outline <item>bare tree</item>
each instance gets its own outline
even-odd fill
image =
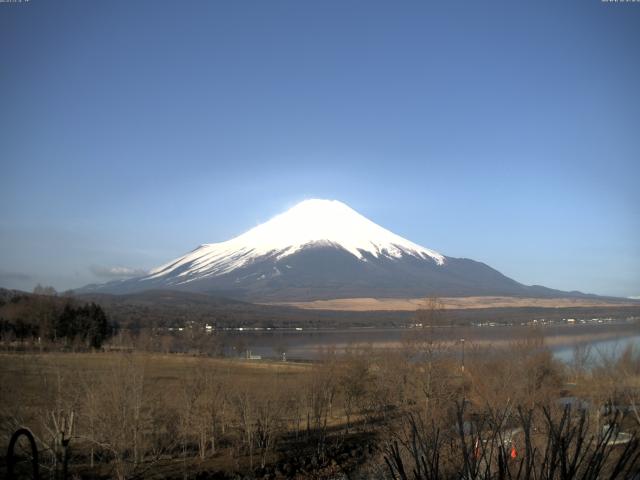
[[[577,343],[572,350],[572,356],[569,365],[573,377],[573,381],[576,382],[586,374],[589,368],[593,355],[591,345],[584,343]]]
[[[86,387],[94,392],[87,392],[87,396],[95,395],[91,402],[96,402],[91,406],[95,409],[91,421],[95,430],[91,440],[102,450],[109,453],[114,462],[115,476],[120,479],[125,479],[141,468],[147,452],[153,450],[147,446],[147,437],[154,429],[155,409],[160,407],[158,401],[152,397],[146,387],[145,365],[143,359],[135,356],[121,356],[113,366],[97,378],[93,384]]]
[[[369,352],[349,349],[341,360],[339,365],[338,380],[338,387],[342,393],[344,410],[346,418],[345,430],[348,434],[350,428],[353,415],[363,408],[364,402],[366,397],[369,393],[369,387],[371,383],[371,376],[369,370]]]
[[[238,419],[238,423],[241,441],[244,445],[249,456],[250,468],[253,468],[253,459],[255,444],[256,429],[257,425],[254,398],[247,387],[239,388],[232,396],[232,403],[235,408]]]
[[[274,448],[277,440],[284,427],[283,410],[284,405],[281,385],[277,381],[265,389],[261,391],[255,400],[256,407],[255,411],[256,425],[255,433],[256,443],[260,451],[261,461],[261,467],[264,468],[269,454]]]
[[[512,480],[529,479],[554,480],[572,480],[578,478],[586,480],[628,478],[636,472],[640,458],[640,441],[634,436],[618,448],[617,432],[611,429],[602,435],[590,433],[586,412],[574,413],[568,407],[557,414],[546,408],[539,409],[541,424],[534,428],[534,411],[520,408],[514,416],[507,410],[495,410],[485,417],[486,421],[474,424],[474,428],[469,428],[464,401],[457,405],[457,438],[453,437],[450,430],[442,430],[432,424],[426,424],[421,418],[410,415],[405,418],[406,436],[390,439],[385,448],[385,460],[392,479],[413,480],[449,478]],[[508,418],[517,419],[517,428],[505,428]],[[448,453],[453,455],[453,461],[448,463],[442,458]],[[517,440],[519,451],[514,446]]]
[[[314,368],[310,370],[305,387],[306,395],[307,417],[307,435],[309,439],[315,439],[316,448],[317,454],[320,458],[324,458],[326,443],[327,429],[337,391],[336,358],[335,350],[331,349],[323,353],[321,360]]]

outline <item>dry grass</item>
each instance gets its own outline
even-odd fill
[[[265,373],[270,378],[279,378],[287,382],[296,381],[308,371],[311,365],[302,363],[261,361],[257,362],[235,359],[220,359],[172,354],[168,355],[143,353],[125,354],[103,353],[48,353],[42,354],[26,353],[22,354],[4,353],[0,355],[0,381],[4,387],[0,391],[5,397],[5,401],[10,402],[19,398],[23,406],[34,408],[40,407],[45,399],[40,393],[43,384],[51,381],[55,375],[59,373],[66,377],[74,377],[79,385],[89,379],[98,377],[121,367],[122,359],[131,358],[143,366],[147,384],[156,392],[172,397],[180,390],[182,381],[193,376],[194,371],[198,369],[211,369],[221,378],[234,379],[235,384],[259,384],[265,382]]]
[[[507,308],[514,307],[536,307],[551,308],[584,307],[629,306],[637,306],[639,302],[578,298],[556,298],[552,299],[487,296],[485,297],[445,297],[439,298],[445,309]],[[291,302],[277,303],[277,305],[284,305],[313,310],[369,311],[414,311],[425,307],[425,298],[347,298],[343,299],[320,300],[304,302]]]

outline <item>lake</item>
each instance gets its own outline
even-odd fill
[[[553,351],[556,357],[564,361],[570,360],[575,345],[591,345],[593,354],[620,353],[628,344],[640,345],[640,327],[636,322],[613,321],[603,324],[563,324],[536,326],[497,326],[414,328],[362,328],[305,330],[295,329],[226,332],[228,354],[233,355],[238,349],[249,348],[253,355],[260,355],[266,358],[280,358],[280,352],[285,352],[288,360],[315,360],[328,348],[335,348],[339,353],[351,347],[362,346],[374,348],[401,348],[406,341],[427,336],[452,347],[462,347],[461,339],[464,339],[465,349],[471,349],[475,346],[485,346],[504,347],[515,341],[520,341],[533,336],[542,336],[546,345]]]

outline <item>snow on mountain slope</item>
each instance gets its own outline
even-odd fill
[[[525,286],[485,264],[471,259],[447,257],[409,241],[375,224],[339,201],[319,200],[306,200],[280,215],[226,242],[204,245],[152,271],[149,275],[84,287],[80,293],[128,294],[148,290],[174,290],[221,295],[253,302],[306,301],[346,298],[417,298],[431,295],[452,297],[475,296],[508,296],[545,298],[582,296],[579,292],[563,292],[539,286]]]
[[[361,261],[367,262],[366,253],[376,257],[398,258],[412,256],[421,259],[430,259],[438,265],[444,265],[446,260],[443,255],[409,241],[377,225],[341,202],[332,200],[310,199],[302,202],[285,212],[237,237],[225,242],[202,245],[191,252],[153,270],[141,280],[150,280],[175,275],[174,284],[182,284],[207,277],[222,275],[248,265],[257,259],[269,257],[279,260],[310,246],[332,246],[342,248]]]

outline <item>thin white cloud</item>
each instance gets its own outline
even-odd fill
[[[101,266],[91,266],[90,271],[96,276],[102,278],[127,278],[146,275],[147,271],[143,269],[132,268],[128,267],[118,266],[109,267]]]

